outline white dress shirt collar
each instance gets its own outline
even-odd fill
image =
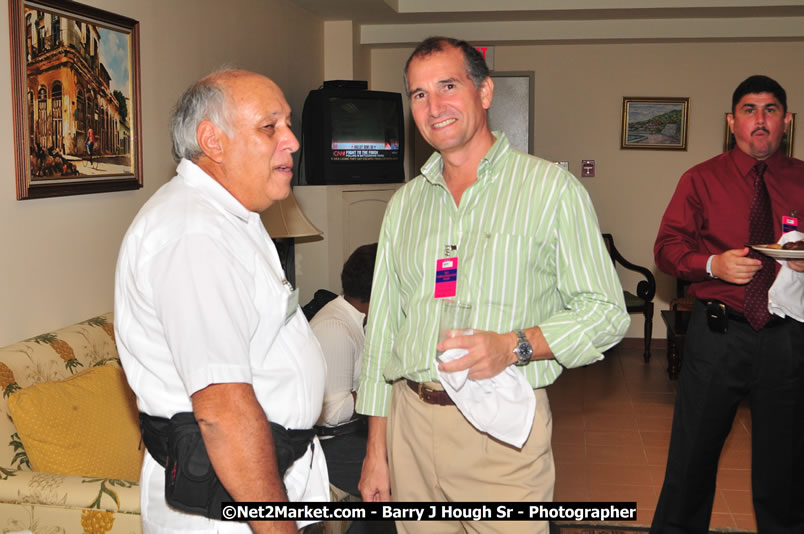
[[[248,223],[251,219],[259,218],[259,214],[249,210],[224,187],[216,180],[202,169],[196,164],[186,159],[182,159],[177,168],[177,174],[183,177],[188,185],[200,191],[203,195],[219,205],[227,212]]]

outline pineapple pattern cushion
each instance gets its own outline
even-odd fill
[[[0,389],[2,396],[0,403],[0,468],[32,469],[8,410],[8,397],[17,390],[44,382],[64,379],[91,367],[119,360],[115,344],[113,326],[113,313],[108,313],[50,333],[43,334],[0,349]]]

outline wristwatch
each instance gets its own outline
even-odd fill
[[[512,350],[517,356],[518,360],[514,365],[521,366],[527,365],[531,360],[533,353],[533,349],[527,338],[522,330],[513,330],[517,338],[517,346]]]

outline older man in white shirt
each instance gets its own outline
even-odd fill
[[[169,421],[178,414],[193,414],[215,475],[234,501],[328,501],[329,491],[325,461],[312,436],[283,475],[277,458],[272,423],[305,435],[319,417],[326,369],[321,350],[297,304],[297,294],[286,280],[275,248],[258,214],[289,194],[293,165],[292,154],[300,146],[290,128],[290,109],[280,88],[265,76],[243,71],[221,71],[198,81],[180,98],[171,121],[174,157],[179,163],[176,176],[157,191],[143,207],[124,237],[117,266],[115,294],[115,327],[121,360],[144,421]],[[180,511],[166,502],[165,459],[145,434],[147,450],[141,476],[142,522],[145,533],[212,532],[224,533],[269,532],[296,533],[301,525],[291,521],[236,523]]]

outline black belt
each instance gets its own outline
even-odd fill
[[[162,418],[139,412],[141,436],[144,444],[151,455],[161,466],[165,468],[168,455],[168,442],[172,427],[177,420],[180,424],[197,424],[191,411],[174,415],[171,419]],[[275,448],[280,475],[284,475],[289,466],[304,454],[312,443],[315,433],[313,429],[289,429],[269,421]]]
[[[140,412],[139,417],[143,442],[151,456],[165,469],[165,501],[172,507],[187,513],[199,515],[214,519],[221,519],[222,503],[235,501],[220,481],[208,456],[198,424],[192,412],[181,412],[168,419],[153,416]],[[314,430],[290,430],[271,422],[279,474],[282,480],[287,469],[306,452],[314,438]]]
[[[750,323],[743,313],[739,312],[732,308],[717,300],[698,300],[706,307],[712,304],[719,304],[725,307],[726,315],[730,321],[732,321],[748,325],[750,326]],[[787,317],[783,318],[776,315],[771,315],[771,317],[768,321],[762,328],[771,328],[785,324],[793,320]]]
[[[332,427],[326,426],[314,426],[314,430],[319,437],[335,437],[358,432],[367,428],[367,419],[364,417],[360,417],[346,423]]]

